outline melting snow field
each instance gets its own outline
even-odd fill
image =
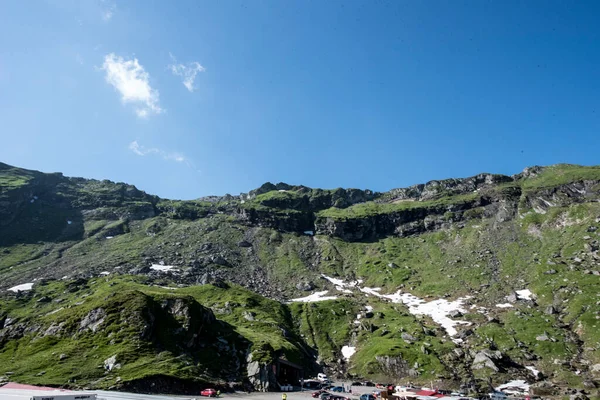
[[[22,284],[9,288],[8,291],[18,292],[21,291],[28,291],[32,289],[33,285],[33,283],[24,283],[26,284]]]
[[[163,272],[167,272],[177,267],[174,266],[162,265],[157,264],[153,264],[150,268],[150,269]]]
[[[501,308],[509,308],[513,307],[513,305],[509,303],[505,303],[501,304],[497,304],[496,307]]]
[[[437,323],[443,327],[450,336],[454,336],[457,332],[455,326],[461,324],[469,325],[469,322],[451,319],[448,315],[452,312],[457,311],[465,313],[467,311],[462,307],[462,303],[469,298],[460,298],[454,301],[450,302],[444,299],[440,299],[428,302],[408,293],[402,293],[399,291],[390,295],[383,295],[379,293],[380,288],[365,288],[359,289],[365,293],[388,299],[394,303],[401,303],[407,305],[411,314],[416,315],[428,315]]]
[[[458,334],[455,326],[460,324],[469,325],[470,323],[466,321],[450,319],[449,314],[456,311],[466,313],[462,303],[470,297],[459,298],[453,301],[449,301],[445,299],[434,300],[429,302],[408,293],[402,293],[399,289],[396,293],[385,295],[380,293],[381,288],[358,287],[363,281],[359,280],[348,283],[341,279],[322,275],[322,277],[334,285],[336,290],[346,293],[352,293],[351,288],[357,289],[362,292],[367,296],[372,295],[381,298],[388,299],[390,302],[403,304],[409,307],[409,312],[414,315],[425,315],[429,316],[437,323],[443,327],[450,336]],[[311,302],[337,299],[335,296],[325,296],[327,291],[317,292],[307,297],[290,300],[293,302]],[[373,311],[373,306],[367,306],[367,311]],[[360,316],[353,323],[360,324]],[[461,341],[460,339],[454,339],[455,343]],[[483,308],[479,311],[486,312]]]
[[[306,302],[304,303],[313,302],[323,301],[330,300],[334,300],[338,298],[335,296],[324,296],[328,293],[327,289],[326,291],[316,292],[308,296],[301,298],[292,299],[289,301],[294,302]]]
[[[348,346],[343,346],[341,350],[343,357],[347,360],[349,360],[352,355],[355,354],[357,348]]]

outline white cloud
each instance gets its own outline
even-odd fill
[[[156,148],[148,148],[140,144],[136,141],[134,141],[129,144],[128,148],[134,153],[139,156],[143,156],[150,155],[154,154],[159,156],[165,160],[178,162],[179,163],[184,163],[189,166],[193,168],[193,163],[186,157],[182,154],[177,152],[169,152]]]
[[[196,76],[198,72],[204,72],[205,68],[197,62],[192,62],[185,64],[177,64],[176,58],[171,54],[169,54],[174,64],[170,64],[168,67],[174,75],[182,77],[184,86],[191,92],[195,91],[194,83]]]
[[[135,111],[139,118],[144,118],[152,114],[158,114],[164,111],[159,104],[159,92],[151,87],[149,81],[149,75],[139,63],[137,59],[129,60],[111,53],[105,56],[102,70],[106,71],[105,80],[110,84],[121,94],[121,99],[124,104],[131,103],[137,105]]]
[[[116,4],[111,2],[108,0],[102,0],[100,1],[101,5],[101,12],[102,20],[106,22],[109,22],[112,18],[113,17],[116,10]]]
[[[75,59],[78,64],[83,65],[84,65],[84,61],[82,56],[80,54],[76,54]]]

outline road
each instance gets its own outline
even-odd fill
[[[0,387],[0,400],[30,400],[32,396],[40,396],[49,397],[61,395],[90,394],[97,394],[97,400],[203,400],[209,400],[200,396],[157,395],[139,394],[109,391],[101,391],[97,390],[77,392],[52,390],[41,390],[38,388],[23,385],[22,387],[16,386],[10,387]],[[261,392],[248,393],[238,392],[236,393],[225,393],[220,396],[220,400],[282,400],[282,393],[277,392],[259,393]],[[308,390],[301,392],[287,392],[287,400],[313,400],[311,396],[312,390]],[[353,394],[345,394],[348,396],[356,399],[362,393],[370,393],[373,388],[353,388]]]
[[[160,395],[153,395],[106,391],[68,392],[20,389],[9,389],[0,387],[0,400],[30,400],[32,396],[40,396],[49,397],[61,395],[86,394],[97,394],[97,400],[190,400],[194,399],[199,400],[204,399],[208,400],[207,398],[188,396]],[[252,393],[248,394],[244,393],[222,394],[219,399],[226,400],[258,399],[263,400],[281,400],[281,393],[276,393]],[[309,392],[291,392],[287,393],[287,400],[313,400]]]

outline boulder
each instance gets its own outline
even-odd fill
[[[305,281],[297,284],[296,287],[298,290],[307,291],[312,291],[314,288],[315,287],[313,282],[309,281]]]
[[[117,363],[117,357],[118,356],[114,355],[104,360],[104,366],[105,370],[110,371],[121,368],[121,364]]]
[[[98,308],[91,311],[81,320],[80,325],[80,331],[89,330],[96,332],[99,327],[104,321],[106,316],[106,312],[102,308]]]
[[[513,292],[507,296],[506,299],[509,303],[516,303],[518,299],[517,293]]]
[[[408,343],[410,343],[409,344],[417,341],[417,339],[413,336],[405,332],[404,331],[401,335],[402,339]]]
[[[477,353],[474,358],[472,366],[472,369],[479,369],[488,368],[496,372],[500,371],[499,367],[495,364],[494,360],[498,360],[501,359],[501,353],[497,351],[493,352],[488,350],[484,350]]]
[[[244,311],[243,314],[242,314],[245,319],[249,321],[254,321],[255,319],[255,315],[257,315],[253,312],[248,311]]]
[[[550,340],[549,336],[545,333],[544,334],[536,336],[536,340],[539,341],[546,341]]]
[[[250,242],[243,240],[237,243],[238,247],[247,248],[252,247],[252,244]]]
[[[214,256],[212,257],[211,258],[211,262],[218,265],[228,267],[232,266],[231,265],[224,257],[220,256]]]
[[[556,309],[552,306],[548,306],[544,311],[546,315],[552,315],[557,313]]]

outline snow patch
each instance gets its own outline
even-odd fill
[[[73,223],[71,222],[73,221],[69,220],[67,221],[68,225],[71,225]]]
[[[497,387],[496,390],[501,391],[503,391],[507,393],[517,393],[521,391],[529,392],[530,385],[525,382],[527,381],[523,380],[514,380],[509,382],[508,382]]]
[[[358,287],[356,286],[363,281],[360,280],[354,281],[348,283],[341,279],[330,277],[323,274],[321,276],[325,279],[327,280],[338,288],[353,288]],[[340,290],[342,289],[337,289]]]
[[[306,302],[304,303],[323,301],[330,300],[334,300],[338,298],[335,296],[324,296],[328,293],[327,289],[326,291],[316,292],[308,296],[300,298],[292,299],[289,301],[294,302]]]
[[[525,300],[533,300],[532,296],[533,296],[532,292],[528,289],[521,289],[523,290],[518,290],[516,291],[517,297],[518,299]]]
[[[347,346],[343,346],[341,350],[343,357],[347,360],[349,360],[352,355],[355,354],[356,350],[356,348],[355,347]]]
[[[379,297],[384,297],[378,292],[382,289],[380,288],[373,288],[365,287],[363,288],[359,288],[360,291],[368,295],[373,295]]]
[[[32,283],[26,283],[15,286],[8,289],[8,291],[16,292],[23,291],[28,291],[32,289],[34,283],[30,282]]]
[[[508,303],[504,303],[500,304],[497,304],[496,307],[499,308],[512,308],[513,306],[512,304]]]
[[[106,271],[104,271],[99,274],[105,276],[110,275],[110,272]]]
[[[539,375],[540,373],[541,372],[534,367],[532,366],[526,366],[525,368],[532,372],[533,375],[537,378]]]
[[[342,287],[346,286],[346,284],[342,279],[332,278],[334,277],[329,277],[325,275],[322,275],[323,279],[324,278],[336,286]]]
[[[310,230],[304,231],[304,234],[307,235],[312,236],[314,235],[314,231]]]
[[[174,266],[164,265],[156,264],[152,264],[150,268],[150,269],[163,272],[167,272],[171,270],[177,268]]]
[[[114,237],[112,236],[106,236],[106,239],[111,239]]]
[[[365,307],[367,311],[368,312],[369,312],[373,311],[373,307],[369,305],[366,305]]]

